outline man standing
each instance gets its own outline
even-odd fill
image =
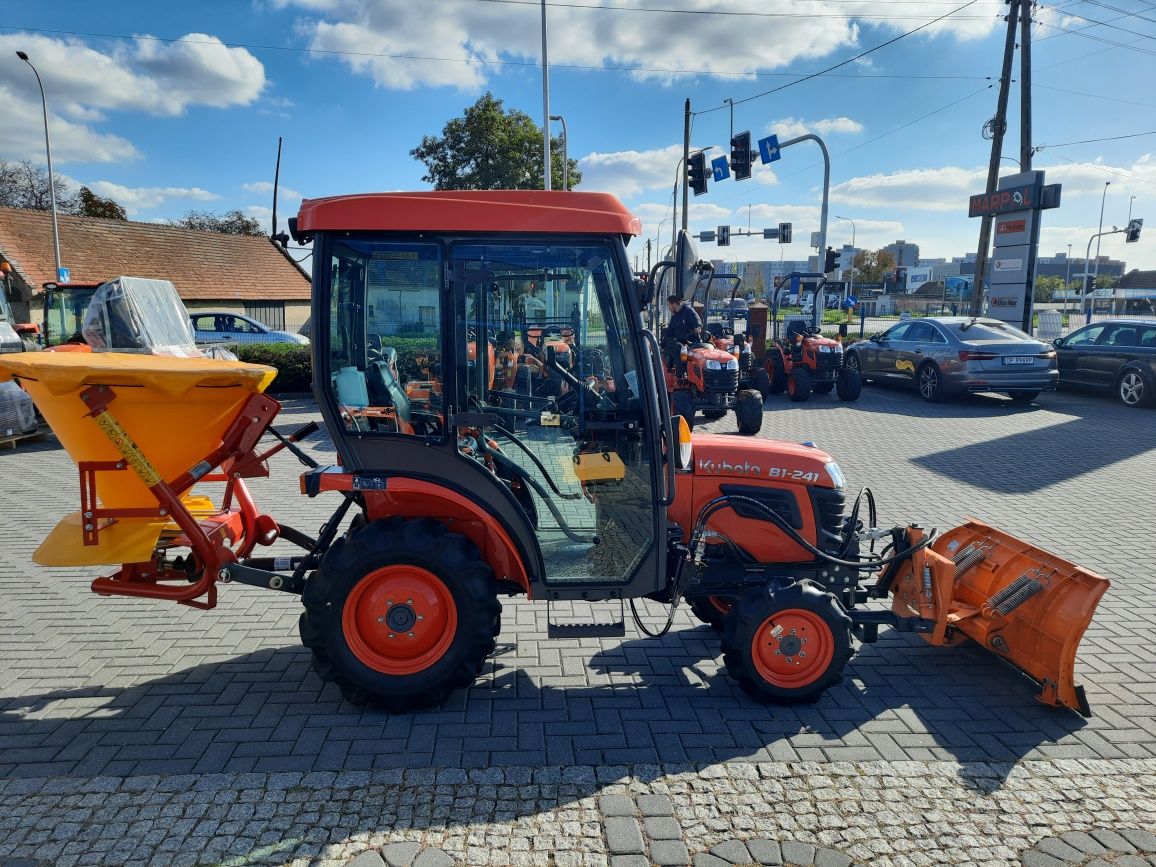
[[[701,328],[701,320],[691,305],[685,303],[680,296],[672,294],[666,298],[671,317],[665,331],[664,348],[672,367],[682,373],[681,348],[684,343],[699,341],[699,332]]]

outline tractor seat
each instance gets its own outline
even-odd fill
[[[408,397],[394,375],[390,366],[386,361],[380,360],[370,364],[366,370],[366,382],[372,404],[383,406],[393,406],[399,419],[409,424],[413,420]]]
[[[786,333],[786,337],[792,337],[797,334],[807,335],[810,325],[804,320],[792,320],[787,324]]]

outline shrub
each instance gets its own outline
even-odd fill
[[[312,364],[311,347],[287,343],[261,343],[259,344],[242,344],[235,350],[239,360],[251,363],[268,365],[277,369],[279,373],[267,391],[274,394],[308,392],[312,390]]]

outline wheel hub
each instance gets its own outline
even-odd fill
[[[386,621],[391,629],[395,631],[408,632],[417,622],[417,616],[413,608],[403,603],[394,605],[390,607],[386,616]]]

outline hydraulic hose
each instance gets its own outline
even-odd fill
[[[572,541],[581,544],[595,544],[595,539],[580,536],[572,530],[545,489],[522,468],[507,457],[499,452],[486,448],[487,455],[504,467],[533,489],[545,503],[564,535]]]
[[[495,423],[493,428],[511,441],[530,459],[546,480],[552,491],[562,499],[571,500],[577,499],[582,496],[580,492],[570,493],[563,493],[558,487],[550,474],[540,460],[519,437],[503,426]]]

